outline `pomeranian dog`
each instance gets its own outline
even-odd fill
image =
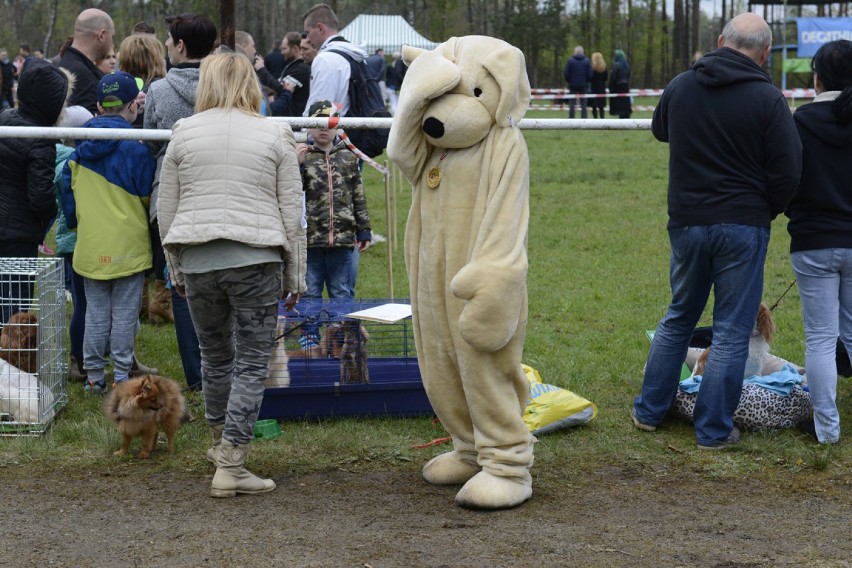
[[[156,444],[159,426],[166,433],[169,453],[174,452],[174,440],[177,430],[186,419],[185,400],[177,383],[170,379],[154,375],[144,375],[120,383],[114,387],[105,401],[104,410],[106,417],[116,424],[122,439],[121,446],[113,455],[120,456],[127,452],[132,438],[142,436],[142,446],[138,457],[145,460],[152,452]]]
[[[25,372],[33,374],[38,373],[38,326],[36,314],[27,312],[17,312],[11,316],[0,332],[0,357],[10,364]]]
[[[783,365],[783,360],[769,354],[770,347],[776,328],[770,309],[765,303],[761,302],[756,320],[756,324],[750,339],[748,357],[744,372],[744,378],[756,375],[762,376],[778,371]],[[712,345],[704,350],[698,358],[693,375],[703,375]]]

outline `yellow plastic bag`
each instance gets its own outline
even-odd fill
[[[523,417],[528,429],[535,435],[540,435],[559,429],[588,423],[598,414],[596,405],[570,391],[549,384],[543,383],[537,370],[526,365],[521,365],[529,383],[529,397]]]

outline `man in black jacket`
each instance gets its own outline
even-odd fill
[[[283,116],[302,116],[308,99],[310,84],[310,66],[302,59],[301,44],[301,33],[293,31],[286,34],[282,44],[281,51],[286,60],[286,65],[280,74],[279,81],[283,81],[287,77],[291,77],[300,83],[295,85],[289,107]]]
[[[74,90],[68,102],[69,106],[81,105],[93,114],[97,114],[97,85],[103,74],[95,65],[95,61],[102,59],[114,50],[113,40],[115,31],[113,21],[107,13],[92,7],[81,12],[75,21],[74,39],[72,45],[65,51],[58,64],[75,75],[76,80]]]
[[[0,110],[9,107],[14,107],[14,98],[13,94],[14,78],[14,68],[12,63],[9,58],[8,51],[0,47]]]
[[[38,257],[38,245],[42,242],[49,224],[57,213],[53,184],[56,155],[55,140],[24,138],[1,138],[0,143],[0,258],[16,257],[33,258]],[[44,60],[31,59],[23,69],[18,85],[18,108],[0,112],[0,126],[25,127],[45,127],[55,125],[60,117],[68,91],[69,79],[66,73]],[[27,285],[11,282],[6,277],[0,284],[0,296],[3,305],[2,322],[7,321],[9,316],[25,304],[32,292]]]
[[[661,423],[675,396],[689,341],[713,288],[714,296],[712,345],[701,383],[693,416],[700,449],[718,449],[738,442],[739,432],[732,420],[740,398],[749,343],[762,294],[764,264],[772,219],[785,209],[797,187],[801,172],[801,145],[787,102],[761,66],[768,60],[772,40],[770,28],[758,14],[744,13],[729,21],[718,40],[718,49],[698,60],[690,70],[677,76],[666,88],[652,118],[652,132],[658,140],[669,143],[668,228],[671,247],[670,278],[673,299],[655,334],[646,366],[641,394],[636,398],[631,416],[636,427],[651,432]]]

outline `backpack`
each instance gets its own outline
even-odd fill
[[[380,118],[388,118],[392,116],[386,106],[377,79],[370,77],[365,61],[357,62],[347,52],[329,49],[343,57],[349,62],[351,71],[348,88],[349,108],[346,116],[353,117]],[[381,154],[387,146],[389,134],[389,129],[352,129],[347,135],[351,142],[360,150],[372,158]]]

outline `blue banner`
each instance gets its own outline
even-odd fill
[[[852,18],[797,18],[798,42],[797,57],[813,57],[818,49],[824,44],[832,41],[841,39],[852,40]]]

